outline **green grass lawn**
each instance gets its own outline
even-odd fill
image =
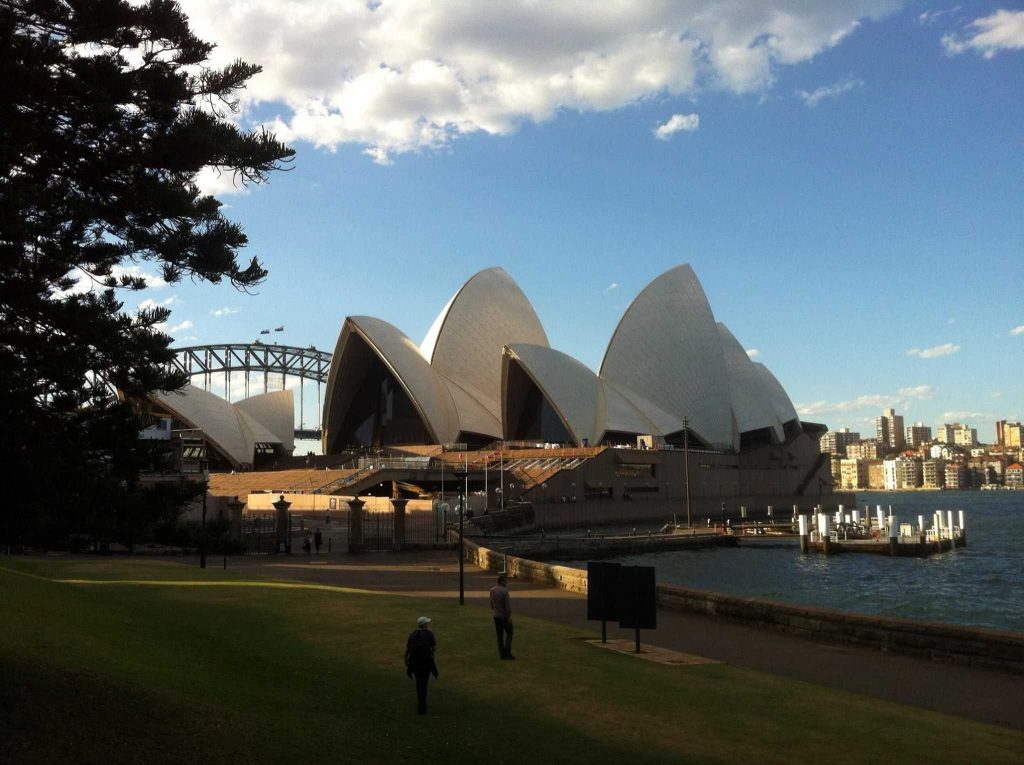
[[[766,763],[819,762],[1024,763],[1024,734],[723,665],[662,666],[595,648],[580,630],[537,620],[517,618],[516,662],[497,662],[489,612],[439,601],[262,580],[216,569],[198,570],[163,561],[1,559],[0,564],[0,763],[377,762],[462,763]],[[431,682],[428,717],[416,716],[414,685],[401,666],[405,639],[421,612],[431,615],[438,640],[439,680]],[[59,580],[104,580],[103,584]]]

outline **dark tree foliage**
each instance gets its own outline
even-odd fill
[[[0,0],[0,440],[5,484],[3,536],[24,540],[57,539],[81,531],[131,542],[182,501],[172,490],[140,491],[137,473],[156,459],[135,436],[148,423],[137,403],[152,391],[180,389],[186,378],[168,371],[170,339],[158,328],[169,316],[165,307],[125,313],[119,295],[146,287],[146,279],[130,271],[137,264],[170,283],[187,278],[248,288],[264,279],[267,272],[255,258],[240,264],[238,256],[247,241],[240,227],[223,216],[217,199],[200,193],[194,182],[200,169],[213,166],[243,183],[260,183],[294,153],[265,131],[246,132],[225,118],[237,106],[233,96],[260,68],[240,61],[218,70],[205,65],[213,46],[196,38],[176,2],[155,0],[136,6],[124,0]],[[110,388],[122,391],[120,399],[110,399]]]

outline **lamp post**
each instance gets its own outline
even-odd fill
[[[206,569],[206,527],[207,505],[207,498],[209,486],[209,469],[208,462],[201,463],[204,480],[202,499],[201,534],[200,535],[200,568]]]
[[[459,523],[458,527],[459,547],[459,604],[463,606],[465,602],[464,593],[464,542],[463,529],[465,510],[463,502],[464,486],[463,482],[468,475],[468,471],[460,471],[456,470],[454,474],[459,482]]]
[[[688,418],[684,417],[684,464],[687,523],[688,528],[692,527],[691,508],[691,496],[689,474],[688,428]]]

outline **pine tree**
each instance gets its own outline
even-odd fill
[[[146,269],[172,284],[186,278],[247,288],[262,282],[267,273],[255,257],[240,265],[239,253],[248,241],[240,226],[224,217],[219,201],[196,188],[197,173],[208,166],[230,174],[240,183],[259,183],[290,160],[294,152],[264,130],[244,131],[229,120],[237,93],[260,68],[239,60],[219,70],[207,64],[213,46],[196,38],[176,2],[152,0],[137,6],[123,0],[0,0],[0,401],[0,463],[10,477],[4,504],[6,536],[55,538],[80,529],[124,536],[139,528],[143,509],[153,511],[153,497],[136,491],[135,476],[148,458],[135,436],[146,420],[136,403],[154,391],[179,389],[187,380],[168,370],[170,338],[159,330],[169,313],[165,307],[125,312],[121,296],[147,287]],[[122,394],[111,400],[110,388]]]

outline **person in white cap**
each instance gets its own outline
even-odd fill
[[[437,679],[438,672],[434,658],[436,647],[436,639],[429,627],[431,619],[425,616],[420,616],[417,621],[417,629],[412,632],[407,641],[404,659],[408,677],[415,677],[418,703],[418,714],[426,714],[426,701],[429,678],[431,674]]]

